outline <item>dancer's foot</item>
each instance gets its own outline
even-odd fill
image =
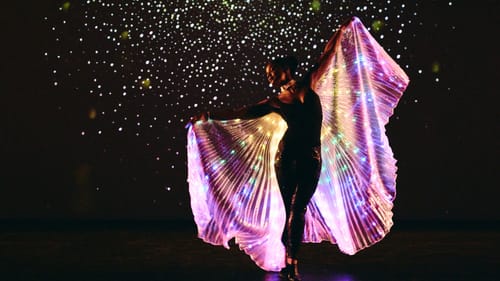
[[[298,265],[297,260],[294,260],[291,265],[287,263],[285,267],[280,271],[279,275],[281,280],[286,281],[301,281],[301,277],[298,271]]]
[[[290,271],[292,267],[292,265],[290,264],[286,264],[286,266],[280,270],[282,271],[279,272],[279,276],[281,280],[285,280],[288,281],[289,270]]]
[[[297,260],[294,260],[292,267],[288,274],[288,281],[301,281],[301,277],[298,270],[298,265]]]

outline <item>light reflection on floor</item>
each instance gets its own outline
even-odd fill
[[[66,225],[10,226],[3,224],[0,228],[0,280],[9,280],[135,281],[280,281],[278,273],[269,273],[259,269],[252,260],[235,246],[230,249],[209,245],[198,239],[193,229],[160,225],[110,224]],[[334,244],[305,244],[301,249],[300,271],[304,281],[427,281],[442,280],[465,281],[489,281],[498,280],[500,228],[485,227],[473,228],[434,229],[412,229],[392,231],[382,242],[353,256],[342,254]]]
[[[361,279],[359,279],[349,274],[343,273],[320,274],[313,274],[310,273],[306,274],[302,274],[302,277],[303,281],[309,281],[307,280],[316,281],[361,281]],[[277,273],[270,273],[266,274],[263,280],[261,281],[282,281]]]

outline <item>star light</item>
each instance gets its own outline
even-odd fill
[[[165,164],[155,160],[159,152],[162,159],[169,159],[169,166],[184,167],[183,158],[179,156],[184,149],[185,124],[189,117],[203,111],[235,107],[254,103],[273,94],[268,87],[264,73],[265,62],[284,55],[295,54],[301,62],[297,75],[302,75],[316,62],[326,42],[341,23],[354,14],[367,22],[382,42],[387,39],[388,48],[400,59],[407,59],[405,32],[418,23],[415,4],[397,4],[398,1],[356,1],[352,0],[334,1],[267,1],[257,3],[253,1],[167,1],[153,0],[146,2],[137,0],[125,1],[89,0],[74,2],[67,1],[55,8],[60,13],[46,19],[55,45],[42,53],[51,65],[54,86],[88,102],[81,114],[89,116],[78,132],[84,137],[97,136],[96,143],[105,146],[108,138],[137,139],[133,143],[149,148],[144,153],[156,165],[154,170],[166,171]],[[167,179],[160,185],[175,189],[171,179]]]

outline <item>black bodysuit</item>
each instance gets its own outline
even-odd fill
[[[286,222],[282,238],[288,257],[295,259],[302,240],[304,229],[304,218],[307,205],[315,192],[321,169],[321,155],[320,144],[322,117],[322,110],[320,100],[316,93],[307,87],[303,103],[296,101],[290,104],[280,101],[278,97],[271,98],[251,106],[229,111],[223,111],[210,114],[210,118],[217,120],[223,120],[240,118],[245,119],[257,118],[273,112],[280,114],[287,124],[288,128],[280,142],[275,161],[275,170],[286,211]]]

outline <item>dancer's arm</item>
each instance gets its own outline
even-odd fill
[[[246,106],[237,109],[223,110],[212,112],[208,112],[208,116],[210,119],[217,120],[243,119],[255,119],[276,111],[277,108],[275,107],[274,102],[270,99],[266,99],[254,105]]]
[[[272,112],[276,112],[278,108],[277,103],[275,99],[269,98],[271,99],[266,99],[256,104],[235,109],[223,110],[216,111],[210,112],[203,112],[200,114],[191,118],[191,122],[193,123],[199,120],[206,121],[209,119],[218,120],[244,119],[253,119],[261,117],[268,114]]]

